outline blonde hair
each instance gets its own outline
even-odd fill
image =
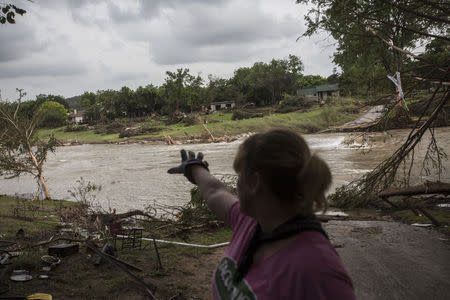
[[[327,204],[325,193],[331,184],[331,173],[329,168],[325,162],[315,154],[312,154],[305,140],[298,134],[290,130],[276,129],[253,135],[244,141],[241,145],[235,158],[233,166],[236,172],[241,176],[245,176],[251,172],[258,172],[274,194],[282,201],[294,201],[298,204],[300,213],[307,215],[321,209],[326,210]]]

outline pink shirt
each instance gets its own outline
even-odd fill
[[[214,299],[355,299],[352,283],[338,255],[330,243],[321,233],[314,231],[304,231],[288,246],[279,250],[274,254],[252,265],[244,279],[236,285],[232,280],[237,268],[238,263],[246,250],[255,229],[256,221],[252,218],[241,214],[238,201],[230,208],[230,223],[233,231],[233,235],[224,257],[217,268],[213,276],[213,291]]]

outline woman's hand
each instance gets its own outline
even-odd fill
[[[187,154],[184,149],[180,151],[181,155],[181,163],[179,166],[169,169],[167,172],[171,174],[184,174],[189,181],[197,185],[201,195],[205,200],[208,206],[218,217],[226,223],[228,223],[228,216],[230,208],[237,200],[237,198],[229,192],[227,188],[224,184],[209,173],[208,165],[207,161],[203,161],[203,155],[200,151],[196,158],[194,152],[190,151]]]
[[[202,152],[198,152],[196,159],[195,153],[191,151],[188,151],[188,155],[184,149],[180,150],[181,158],[181,164],[166,171],[170,174],[183,174],[192,184],[197,184],[194,179],[192,173],[192,166],[197,165],[202,167],[209,171],[208,166],[210,165],[205,161],[203,161],[203,156]]]

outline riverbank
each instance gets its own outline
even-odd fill
[[[205,115],[192,114],[174,124],[168,124],[167,120],[155,118],[149,118],[145,120],[139,120],[125,119],[112,121],[102,127],[87,126],[75,128],[71,127],[69,132],[65,126],[53,129],[41,129],[38,134],[39,137],[44,138],[52,134],[64,145],[71,145],[91,143],[115,143],[119,144],[138,143],[156,144],[167,143],[170,139],[176,143],[196,143],[211,142],[211,135],[218,140],[225,141],[234,140],[251,132],[257,132],[273,128],[289,128],[302,133],[311,133],[318,132],[327,128],[341,125],[356,118],[360,112],[358,108],[361,104],[359,100],[350,98],[339,98],[321,107],[317,105],[309,109],[286,113],[277,113],[270,107],[252,109],[252,118],[233,120],[233,111],[220,111],[213,114]],[[132,135],[138,131],[140,135]]]
[[[77,206],[74,202],[48,201],[36,202],[20,215],[14,215],[20,199],[0,195],[0,239],[14,241],[20,256],[8,259],[9,264],[2,268],[0,296],[23,296],[38,292],[51,294],[56,299],[145,299],[146,295],[144,289],[124,273],[106,261],[95,267],[96,255],[87,249],[83,233],[71,231],[74,227],[63,226],[59,218],[61,209]],[[421,299],[426,296],[435,299],[443,299],[450,287],[448,262],[450,258],[449,238],[426,228],[419,228],[395,222],[388,216],[374,210],[351,211],[347,217],[332,217],[323,224],[353,281],[357,298],[364,299]],[[152,242],[143,241],[142,248],[121,248],[119,240],[117,257],[143,271],[131,271],[149,286],[156,287],[155,296],[159,299],[211,299],[211,277],[224,252],[224,247],[210,249],[158,243],[158,252],[161,262],[161,268]],[[173,235],[166,225],[150,225],[144,222],[144,237],[207,245],[225,242],[231,238],[230,229],[219,226],[196,228]],[[47,254],[48,245],[62,243],[64,237],[79,241],[79,252],[63,258],[61,263],[48,271],[42,271],[41,256]],[[13,270],[26,269],[34,279],[26,282],[13,282],[9,278]],[[101,247],[106,240],[97,240],[97,244]],[[48,279],[38,279],[38,275],[47,275]],[[46,244],[51,240],[55,242]]]

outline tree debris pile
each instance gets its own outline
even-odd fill
[[[409,114],[403,106],[395,105],[392,109],[381,118],[374,126],[370,128],[370,130],[381,131],[389,130],[394,129],[400,129],[407,128],[411,127],[414,123]]]
[[[264,113],[260,112],[257,112],[249,110],[235,110],[233,111],[232,120],[240,120],[252,118],[257,118],[264,117]]]

